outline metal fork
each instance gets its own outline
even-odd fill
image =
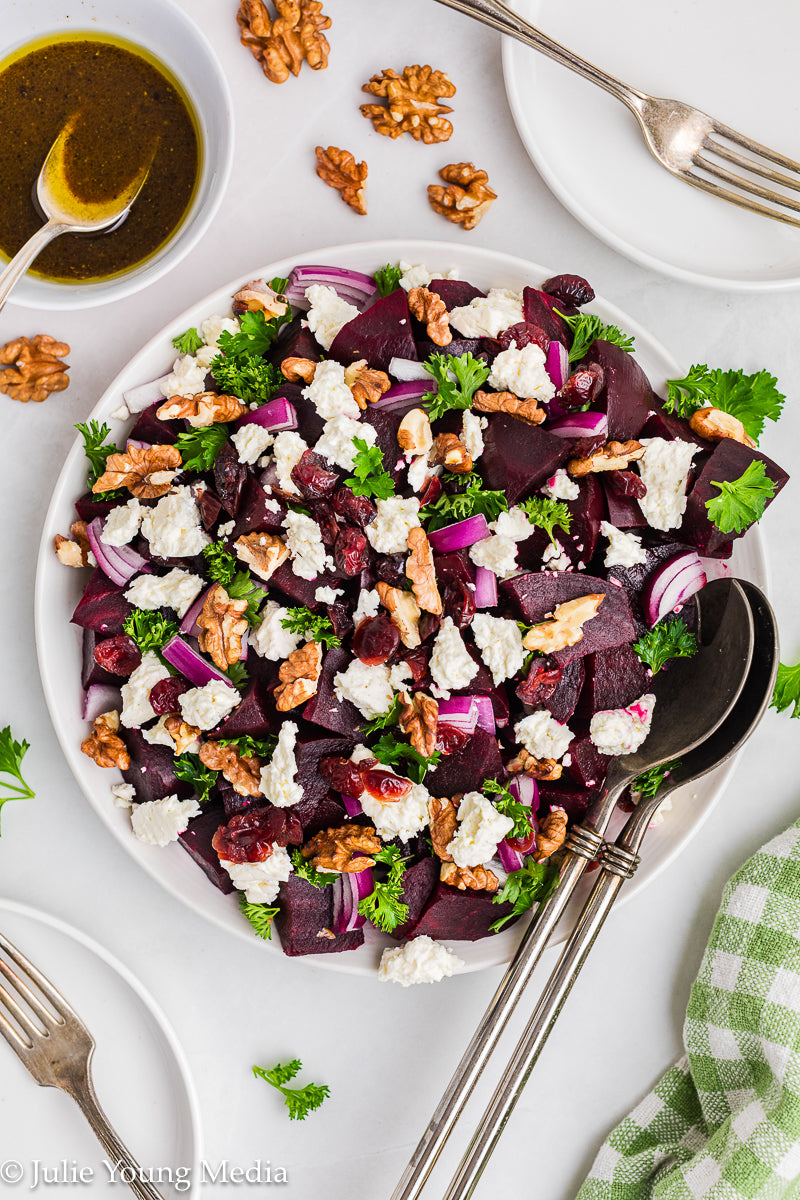
[[[135,1195],[143,1200],[163,1200],[160,1192],[142,1176],[142,1170],[112,1128],[96,1097],[91,1074],[91,1061],[95,1046],[93,1037],[64,997],[36,967],[10,942],[0,933],[0,948],[16,967],[18,972],[0,954],[0,974],[13,988],[18,998],[0,980],[0,1032],[39,1086],[61,1088],[76,1101],[112,1163]],[[33,986],[49,1002],[49,1009],[33,991]]]
[[[501,0],[436,0],[528,45],[601,87],[626,105],[635,115],[650,151],[667,170],[690,185],[748,210],[799,228],[800,200],[768,188],[753,178],[733,172],[724,164],[732,164],[751,175],[796,192],[800,192],[800,164],[741,134],[700,110],[680,101],[654,97],[623,82],[574,53],[533,26]],[[790,175],[774,170],[775,165],[794,174]]]

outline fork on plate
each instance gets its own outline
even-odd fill
[[[109,1158],[133,1193],[142,1200],[163,1200],[161,1194],[144,1176],[142,1170],[111,1126],[96,1097],[91,1074],[91,1064],[95,1043],[89,1031],[61,993],[13,944],[0,933],[0,1032],[38,1085],[62,1089],[76,1101]]]
[[[650,151],[667,170],[690,185],[750,211],[800,228],[800,199],[788,193],[800,191],[800,164],[745,136],[702,111],[680,101],[655,97],[623,82],[584,59],[537,29],[501,0],[437,0],[446,5],[528,45],[593,82],[624,103],[634,113]],[[775,192],[758,180],[764,180],[785,190]]]

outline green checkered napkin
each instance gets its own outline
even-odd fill
[[[686,1053],[604,1143],[576,1200],[800,1200],[800,821],[762,848],[728,882],[703,961],[690,995],[684,1031]]]

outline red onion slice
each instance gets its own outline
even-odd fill
[[[339,297],[363,311],[370,300],[374,298],[378,290],[374,278],[359,272],[338,267],[321,265],[306,265],[296,267],[291,271],[285,297],[293,307],[307,310],[311,307],[305,296],[306,289],[313,285],[333,287]]]
[[[477,709],[477,727],[482,729],[492,734],[495,734],[496,724],[494,710],[491,697],[487,695],[476,695],[471,697]]]
[[[138,573],[149,573],[153,570],[148,562],[130,546],[108,546],[99,539],[106,519],[97,517],[86,526],[87,537],[99,567],[112,582],[120,586],[126,583]]]
[[[545,368],[557,391],[561,389],[569,376],[569,356],[566,348],[559,340],[552,340],[550,344],[546,355]]]
[[[579,412],[554,419],[548,422],[546,427],[548,432],[563,438],[571,438],[605,436],[608,431],[608,421],[607,414],[599,412]]]
[[[425,369],[424,364],[416,360],[393,357],[389,362],[388,375],[401,382],[420,381],[427,381],[428,386],[427,390],[434,391],[438,389],[438,385],[429,372]]]
[[[509,874],[522,868],[524,861],[523,855],[518,851],[513,849],[504,841],[497,846],[497,855],[504,870]]]
[[[438,718],[440,723],[457,729],[469,735],[474,733],[478,723],[479,709],[474,697],[468,696],[466,697],[453,697],[439,702]],[[494,721],[491,729],[494,730]]]
[[[708,581],[698,554],[695,550],[686,549],[668,559],[657,567],[650,575],[642,592],[642,604],[647,621],[652,626],[702,588]]]
[[[263,428],[277,432],[285,430],[294,430],[298,428],[297,412],[293,404],[288,400],[282,397],[277,397],[272,400],[249,412],[237,420],[234,426],[237,430],[244,426],[251,425],[257,425]]]
[[[498,602],[497,577],[493,571],[479,565],[476,570],[474,600],[477,609],[494,608]]]
[[[333,901],[334,907],[333,932],[338,934],[348,932],[362,928],[366,922],[366,918],[358,912],[358,905],[361,899],[371,894],[374,890],[374,879],[372,869],[368,868],[356,874],[346,873],[339,873],[333,885]]]
[[[109,684],[92,684],[84,694],[82,708],[82,719],[92,722],[99,716],[109,711],[114,710],[120,711],[122,707],[121,693],[119,688]]]
[[[230,681],[226,675],[203,657],[179,635],[175,636],[163,646],[162,654],[163,658],[195,686],[202,687],[214,680],[223,681],[231,687]]]
[[[434,550],[438,553],[447,553],[468,547],[490,536],[490,531],[484,515],[478,514],[464,520],[448,525],[429,534],[429,541]]]
[[[349,817],[354,817],[363,815],[363,808],[359,799],[346,795],[342,795],[342,801],[344,805],[346,813]]]
[[[416,407],[424,396],[437,390],[436,384],[432,380],[433,386],[428,386],[423,381],[411,381],[399,383],[390,388],[376,401],[369,406],[373,408],[401,412]]]
[[[179,633],[193,636],[197,636],[199,629],[197,625],[197,618],[201,612],[207,596],[213,586],[213,584],[202,591],[186,612],[179,626]]]

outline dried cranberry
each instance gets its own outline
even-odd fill
[[[589,283],[581,276],[570,274],[561,274],[550,278],[542,286],[542,290],[553,297],[563,305],[572,305],[579,307],[592,301],[595,297],[595,292]]]
[[[376,760],[368,759],[358,765],[347,758],[332,756],[320,758],[318,768],[321,776],[337,791],[341,794],[356,798],[360,797],[364,789],[362,778],[362,772],[366,764],[374,764]]]
[[[212,846],[220,858],[236,863],[255,862],[263,861],[271,856],[274,842],[283,846],[302,843],[302,828],[297,817],[273,806],[251,809],[233,816],[227,825],[219,827],[212,840]]]
[[[581,458],[588,457],[606,442],[607,438],[606,434],[601,434],[579,438],[574,441],[571,450],[572,457]]]
[[[331,622],[334,633],[341,641],[353,631],[353,622],[348,605],[340,600],[326,607],[327,615]]]
[[[329,502],[322,500],[317,500],[310,505],[312,516],[319,526],[323,543],[330,548],[334,545],[339,531],[339,526],[333,509]]]
[[[439,476],[433,475],[427,481],[420,495],[420,507],[434,503],[443,494],[443,486]]]
[[[604,370],[599,364],[588,364],[577,369],[566,381],[559,394],[560,401],[566,408],[580,408],[593,402],[599,395],[604,385]]]
[[[405,556],[401,554],[395,555],[384,555],[380,554],[375,557],[375,569],[377,578],[395,587],[403,588],[406,582],[405,565]]]
[[[536,843],[536,829],[534,825],[528,834],[523,837],[517,838],[509,837],[505,839],[505,844],[511,849],[523,854],[529,853],[534,847]]]
[[[546,353],[550,340],[540,327],[530,322],[522,321],[503,331],[499,336],[499,340],[502,350],[508,350],[513,342],[519,350],[530,344],[538,345]]]
[[[355,495],[349,486],[343,485],[336,489],[331,498],[335,512],[349,521],[359,526],[364,527],[374,520],[377,514],[376,508],[367,497]]]
[[[516,690],[516,694],[523,703],[533,707],[544,704],[551,696],[562,677],[562,667],[551,659],[539,657],[533,661],[527,678],[519,684]]]
[[[420,685],[424,679],[428,672],[428,652],[422,646],[411,649],[405,649],[399,658],[409,666],[412,672],[414,685]]]
[[[334,548],[334,560],[340,571],[349,576],[354,576],[359,574],[368,561],[369,555],[366,536],[361,530],[352,525],[341,526]]]
[[[611,490],[617,495],[642,499],[646,494],[647,488],[640,475],[633,471],[627,470],[615,470],[607,473],[606,478],[607,483]]]
[[[113,674],[127,677],[141,664],[142,658],[141,652],[133,639],[128,634],[121,634],[104,640],[97,643],[94,649],[94,656],[95,662],[109,672]]]
[[[237,453],[232,444],[227,441],[217,457],[214,467],[214,476],[216,491],[223,507],[230,517],[236,517],[241,500],[242,493],[247,476],[247,467],[239,461]]]
[[[451,618],[458,629],[464,629],[469,625],[475,615],[476,609],[474,594],[463,581],[454,576],[450,576],[442,594],[443,615]]]
[[[330,470],[326,459],[312,450],[307,449],[292,469],[290,477],[303,496],[307,499],[316,499],[332,495],[339,483],[339,475]]]
[[[187,680],[177,676],[173,676],[158,681],[150,691],[149,700],[154,712],[158,715],[176,713],[179,709],[179,697],[187,691],[191,685]]]
[[[464,748],[470,740],[470,735],[464,731],[440,721],[437,726],[436,750],[447,756]]]
[[[219,497],[210,489],[206,488],[199,493],[197,497],[197,503],[202,525],[205,530],[209,530],[217,520],[220,514],[222,507]]]
[[[385,663],[396,651],[400,643],[399,632],[386,613],[380,613],[376,616],[362,620],[357,627],[353,637],[352,646],[355,655],[363,662],[370,665],[379,665]]]
[[[397,776],[390,771],[380,768],[370,768],[363,773],[364,790],[372,797],[386,803],[398,801],[408,795],[412,787],[411,781]]]

